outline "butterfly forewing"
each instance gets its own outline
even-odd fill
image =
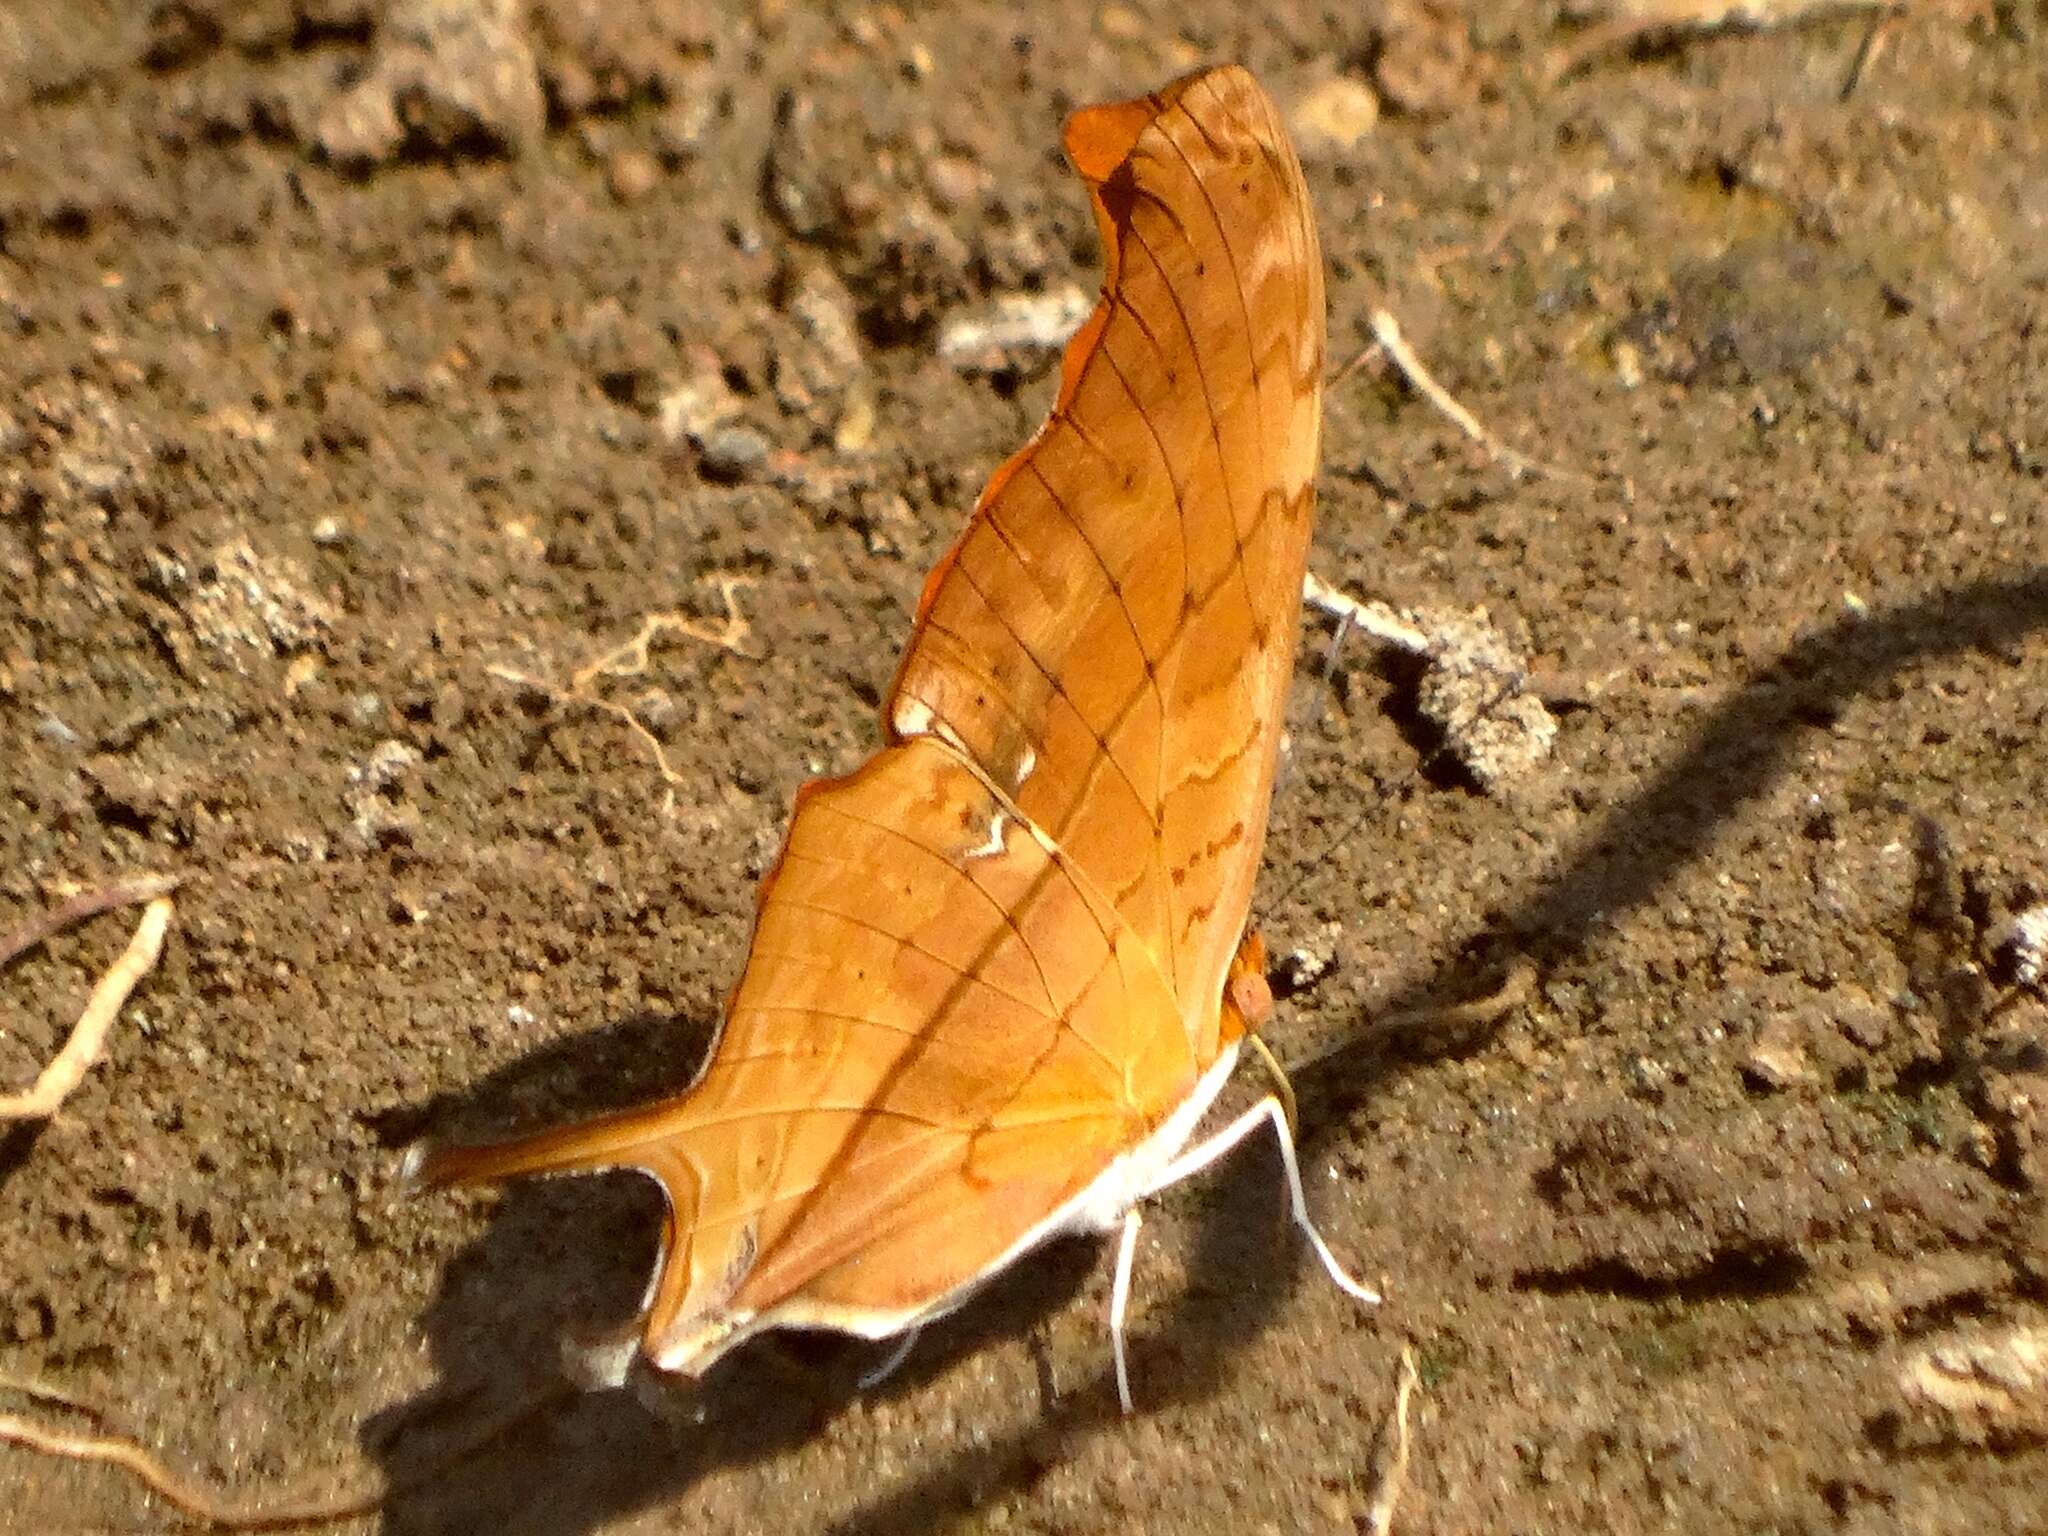
[[[1059,402],[1041,434],[995,476],[962,540],[931,581],[888,713],[898,735],[937,732],[958,744],[1114,905],[1165,973],[1198,1054],[1213,1053],[1217,991],[1241,931],[1259,858],[1307,545],[1319,421],[1323,326],[1320,263],[1304,187],[1269,100],[1243,71],[1220,70],[1170,86],[1135,130],[1126,106],[1080,114],[1068,142],[1092,186],[1113,258],[1102,304],[1070,352]]]
[[[1059,1223],[1096,1219],[1102,1180],[1194,1098],[1243,1025],[1221,994],[1244,924],[1265,825],[1308,533],[1323,339],[1321,272],[1305,189],[1272,105],[1246,72],[1227,67],[1186,78],[1152,97],[1077,114],[1066,143],[1094,198],[1108,269],[1102,301],[1066,352],[1055,410],[1038,436],[996,472],[960,540],[933,574],[885,714],[889,743],[858,771],[800,794],[784,854],[764,887],[748,963],[711,1059],[687,1094],[647,1109],[493,1148],[450,1148],[431,1155],[425,1173],[442,1181],[605,1166],[639,1166],[660,1179],[671,1200],[664,1263],[644,1324],[644,1349],[660,1366],[697,1371],[758,1327],[808,1323],[879,1336],[928,1317]]]

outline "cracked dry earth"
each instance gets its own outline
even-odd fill
[[[1040,8],[477,0],[12,1],[0,20],[0,924],[138,871],[185,874],[165,953],[62,1113],[0,1139],[0,1370],[79,1392],[178,1467],[252,1493],[389,1477],[388,1532],[1363,1531],[1400,1347],[1420,1370],[1402,1530],[2027,1531],[2048,1523],[2048,1012],[2011,924],[2048,898],[2048,10],[2031,0],[1821,11],[1750,29],[1669,28],[1554,65],[1615,14],[1583,5],[1129,3]],[[1275,1049],[1303,1069],[1304,1153],[1324,1230],[1388,1295],[1365,1313],[1327,1287],[1282,1220],[1271,1152],[1251,1150],[1160,1202],[1144,1229],[1132,1326],[1138,1415],[1118,1416],[1104,1331],[1108,1253],[1070,1243],[1019,1264],[867,1393],[873,1350],[808,1339],[747,1349],[701,1388],[559,1394],[557,1340],[631,1314],[659,1224],[651,1190],[626,1177],[427,1197],[396,1188],[397,1150],[420,1133],[479,1135],[645,1097],[687,1079],[741,961],[754,892],[799,784],[864,754],[922,576],[1051,395],[1056,344],[1096,282],[1093,228],[1055,149],[1062,114],[1225,57],[1250,64],[1293,121],[1324,230],[1335,362],[1385,306],[1447,389],[1521,453],[1572,473],[1517,479],[1372,357],[1331,390],[1315,570],[1352,595],[1485,615],[1542,683],[1559,728],[1548,758],[1482,789],[1419,712],[1416,665],[1311,621],[1257,918],[1282,966]],[[0,1087],[30,1082],[127,936],[132,911],[77,926],[0,971]],[[174,1517],[115,1472],[0,1448],[0,1529],[155,1531]],[[1537,967],[1529,998],[1490,1029],[1373,1035],[1372,1019],[1473,994],[1516,955]],[[582,691],[619,709],[563,705],[573,674],[665,611],[693,621]]]

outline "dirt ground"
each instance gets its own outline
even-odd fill
[[[255,1495],[392,1479],[388,1532],[1366,1531],[1404,1342],[1419,1367],[1402,1531],[2048,1531],[2048,1012],[2007,929],[2048,887],[2048,5],[1919,5],[1871,38],[1869,12],[1588,47],[1600,20],[1557,5],[1148,3],[1040,8],[461,0],[12,1],[0,37],[0,926],[141,871],[183,875],[165,957],[114,1025],[107,1056],[52,1122],[0,1136],[0,1372],[81,1393],[177,1467]],[[686,1081],[742,960],[754,895],[800,782],[862,757],[924,573],[1052,395],[1055,334],[1099,277],[1092,223],[1055,146],[1064,113],[1232,57],[1250,65],[1296,122],[1328,256],[1333,364],[1359,351],[1382,304],[1448,388],[1510,445],[1570,473],[1516,478],[1374,357],[1331,390],[1314,569],[1356,595],[1489,612],[1557,709],[1555,753],[1490,790],[1461,773],[1417,713],[1415,667],[1311,619],[1256,919],[1283,960],[1274,1047],[1301,1071],[1310,1194],[1332,1243],[1386,1288],[1377,1311],[1337,1294],[1285,1224],[1272,1152],[1252,1150],[1156,1203],[1140,1245],[1132,1330],[1138,1415],[1118,1416],[1105,1331],[1108,1247],[1070,1242],[1022,1262],[867,1393],[876,1350],[818,1338],[748,1347],[704,1384],[562,1394],[557,1341],[630,1316],[655,1245],[659,1202],[630,1175],[443,1196],[398,1187],[406,1143],[544,1124]],[[0,1088],[30,1082],[131,930],[132,908],[75,927],[0,971]],[[176,1518],[117,1472],[0,1449],[0,1529],[156,1531]],[[1516,955],[1537,965],[1533,994],[1489,1031],[1373,1034],[1389,1012],[1476,995]],[[639,676],[573,676],[671,610]]]

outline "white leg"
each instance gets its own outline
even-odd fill
[[[1124,1326],[1129,1299],[1136,1244],[1142,1220],[1139,1208],[1134,1204],[1126,1213],[1123,1221],[1111,1296],[1109,1321],[1120,1405],[1126,1416],[1134,1411],[1127,1366]]]
[[[919,1338],[921,1328],[910,1328],[885,1359],[862,1374],[857,1381],[857,1388],[862,1391],[868,1391],[883,1383],[899,1369],[907,1359]]]
[[[1202,1171],[1263,1126],[1270,1123],[1278,1142],[1288,1183],[1293,1217],[1308,1239],[1325,1268],[1340,1289],[1364,1303],[1377,1304],[1381,1299],[1378,1293],[1351,1277],[1342,1267],[1310,1218],[1293,1141],[1288,1132],[1284,1107],[1278,1097],[1269,1095],[1210,1138],[1182,1152],[1162,1173],[1148,1193],[1155,1192]]]
[[[1333,676],[1340,653],[1356,622],[1356,609],[1346,608],[1338,618],[1332,638],[1326,650],[1321,669],[1322,678],[1328,679]]]

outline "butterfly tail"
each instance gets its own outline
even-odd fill
[[[493,1143],[439,1146],[416,1142],[406,1153],[402,1174],[409,1185],[433,1187],[501,1182],[515,1177],[586,1172],[625,1167],[642,1169],[668,1182],[655,1154],[670,1132],[665,1115],[649,1112],[612,1115]]]
[[[673,1106],[656,1106],[492,1144],[427,1148],[417,1143],[406,1155],[404,1175],[409,1183],[438,1187],[495,1182],[522,1176],[630,1168],[654,1177],[668,1198],[659,1257],[633,1347],[616,1338],[575,1358],[579,1379],[616,1386],[636,1348],[663,1369],[699,1375],[744,1333],[739,1326],[752,1314],[734,1315],[728,1305],[752,1269],[758,1252],[758,1209],[734,1209],[705,1224],[698,1219],[701,1178],[675,1122]]]

